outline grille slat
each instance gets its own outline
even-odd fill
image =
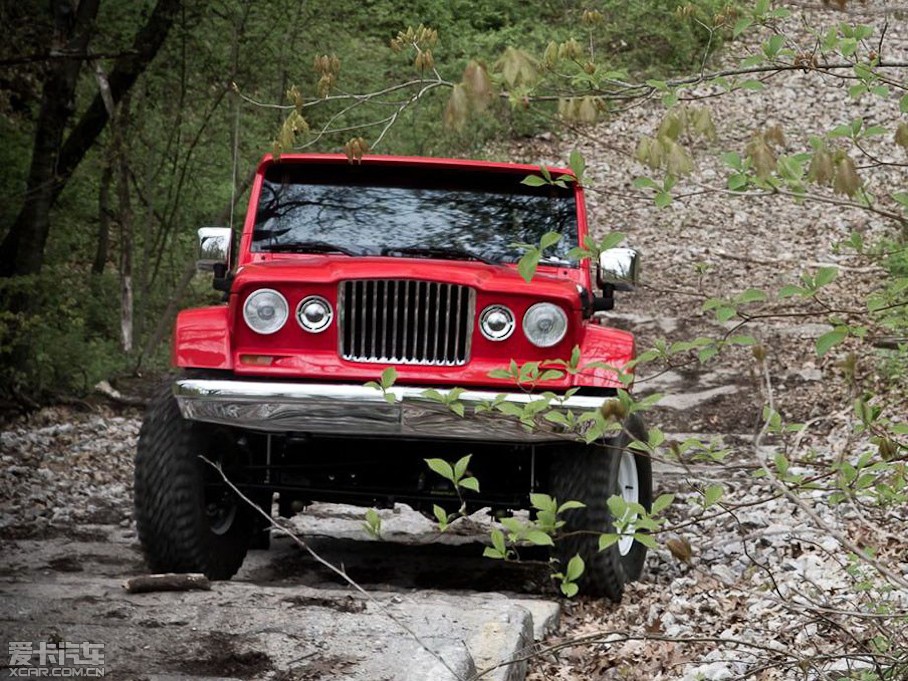
[[[462,365],[468,362],[475,304],[475,293],[470,287],[447,283],[412,280],[381,279],[344,281],[340,283],[339,302],[341,327],[339,335],[341,356],[350,361],[451,366]]]

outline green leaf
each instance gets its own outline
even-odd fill
[[[698,359],[700,363],[704,363],[713,357],[718,354],[718,348],[714,347],[707,347],[700,350],[698,354]]]
[[[849,137],[853,134],[851,125],[847,124],[843,124],[834,128],[828,133],[829,137],[835,138],[838,137]]]
[[[908,113],[908,93],[907,95],[902,96],[899,102],[899,108],[901,113]]]
[[[818,270],[815,279],[815,285],[819,288],[827,285],[833,281],[838,276],[838,268],[834,267],[823,267]]]
[[[510,416],[523,417],[523,409],[521,406],[511,402],[504,402],[495,405],[495,408],[502,413]]]
[[[607,501],[607,505],[613,518],[620,519],[624,517],[627,511],[627,501],[620,496],[616,495],[612,495]]]
[[[506,552],[499,551],[498,549],[491,547],[485,547],[483,553],[483,557],[495,559],[506,559]]]
[[[758,345],[759,341],[751,335],[736,335],[728,338],[726,342],[727,344],[748,347]]]
[[[582,153],[577,150],[572,150],[569,156],[569,166],[578,179],[582,180],[585,174],[586,166],[585,159]]]
[[[555,511],[555,502],[550,495],[539,493],[530,493],[530,499],[532,507],[538,510],[547,511]]]
[[[837,328],[819,337],[816,342],[816,351],[818,356],[823,356],[833,347],[843,342],[847,336],[847,330],[841,328]]]
[[[454,483],[455,481],[454,471],[451,465],[446,461],[439,458],[424,459],[425,460],[430,469],[442,477]]]
[[[496,528],[491,530],[490,536],[493,546],[498,552],[504,556],[506,556],[507,552],[504,535],[501,531]]]
[[[614,231],[607,234],[601,241],[597,247],[601,250],[607,250],[619,245],[624,240],[626,235],[622,232]]]
[[[528,186],[533,187],[537,187],[542,186],[548,184],[545,179],[537,175],[529,175],[522,180],[521,183]]]
[[[659,191],[655,196],[654,200],[655,204],[658,208],[664,208],[671,204],[672,201],[672,197],[670,193],[663,191]]]
[[[448,523],[448,516],[445,510],[441,507],[437,505],[433,505],[433,513],[439,524],[439,529],[443,532],[447,529]]]
[[[733,307],[727,306],[721,306],[716,311],[716,318],[721,324],[733,318],[737,314],[737,310]]]
[[[636,532],[634,535],[634,539],[641,544],[652,550],[655,550],[659,547],[655,539],[652,535],[640,532]]]
[[[531,530],[526,535],[526,539],[531,543],[538,546],[553,546],[554,543],[550,535],[540,530]]]
[[[707,488],[704,493],[704,507],[707,508],[715,504],[722,496],[724,492],[723,485],[712,485]]]
[[[541,257],[541,252],[535,248],[528,251],[523,255],[518,263],[518,271],[524,280],[529,283],[535,274]]]
[[[753,23],[751,17],[744,17],[737,20],[734,26],[732,34],[734,38],[736,38],[749,28]]]
[[[598,550],[602,551],[608,548],[614,544],[619,540],[619,535],[612,533],[605,533],[600,535],[598,545]]]
[[[761,81],[753,79],[743,81],[740,85],[741,88],[746,90],[757,91],[763,90],[765,86]]]
[[[383,372],[381,376],[381,387],[386,390],[392,386],[393,386],[397,378],[397,372],[394,366],[388,366]]]
[[[569,500],[561,504],[558,508],[558,514],[566,510],[584,508],[587,506],[584,503],[576,500]]]
[[[565,573],[565,578],[569,581],[574,582],[583,574],[585,567],[585,563],[579,554],[574,556],[569,561]]]
[[[662,494],[654,501],[653,501],[650,513],[655,515],[666,509],[674,500],[674,494]]]
[[[650,178],[641,176],[634,179],[632,184],[635,188],[640,189],[647,188],[657,190],[659,189],[659,185],[654,181]]]
[[[746,174],[742,173],[737,173],[729,176],[727,185],[729,190],[734,191],[742,191],[748,186],[748,178]]]
[[[365,518],[366,518],[365,528],[368,533],[376,538],[380,538],[381,523],[381,519],[376,510],[371,508],[366,510]]]
[[[777,34],[770,37],[769,40],[764,43],[763,48],[764,53],[766,56],[771,58],[776,56],[779,52],[784,44],[784,36]]]
[[[854,54],[856,50],[858,45],[858,41],[853,38],[847,38],[840,41],[839,45],[839,49],[841,53],[845,56],[850,56]]]
[[[547,232],[541,237],[540,242],[540,250],[543,251],[548,248],[554,245],[560,241],[562,237],[561,233],[555,232]]]
[[[748,303],[761,302],[766,300],[767,296],[764,291],[757,289],[748,289],[737,296],[737,300],[742,303]]]
[[[737,170],[743,170],[743,161],[741,156],[736,152],[725,152],[720,155],[722,160],[731,168]]]
[[[776,454],[774,458],[774,462],[780,476],[784,478],[787,474],[789,469],[789,461],[782,452]]]
[[[472,455],[468,454],[457,461],[454,465],[453,470],[453,474],[455,479],[460,480],[463,476],[469,464]]]
[[[778,296],[781,298],[788,298],[796,296],[803,296],[809,294],[808,290],[802,287],[794,285],[786,285],[780,289]]]
[[[576,583],[572,582],[562,582],[560,589],[567,598],[571,598],[575,596],[579,591],[579,587]]]
[[[457,484],[461,487],[478,493],[480,491],[478,478],[472,477],[468,477],[459,481]]]

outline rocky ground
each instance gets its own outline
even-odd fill
[[[658,491],[676,494],[668,537],[690,543],[692,556],[681,560],[662,548],[651,558],[647,577],[632,588],[619,608],[585,600],[567,605],[560,632],[531,667],[530,679],[822,679],[881,677],[868,658],[876,636],[886,636],[904,663],[908,641],[905,624],[866,615],[883,606],[904,614],[908,608],[908,515],[903,504],[879,511],[851,503],[830,505],[831,466],[876,448],[853,432],[852,398],[887,381],[888,415],[906,419],[905,378],[886,374],[884,355],[866,343],[850,342],[818,358],[813,345],[829,329],[830,314],[786,316],[805,307],[767,302],[753,311],[784,314],[751,323],[738,332],[754,335],[765,352],[765,366],[745,347],[702,364],[641,367],[637,389],[668,394],[649,419],[680,442],[690,434],[728,449],[721,464],[677,465],[670,456],[657,481]],[[823,266],[837,265],[840,276],[823,297],[846,318],[864,309],[863,298],[879,285],[881,274],[873,260],[836,246],[856,231],[869,241],[891,232],[892,224],[868,212],[835,204],[845,197],[821,189],[810,190],[833,203],[797,202],[788,197],[736,198],[724,191],[729,171],[717,157],[720,150],[743,153],[752,134],[780,125],[784,138],[779,155],[809,150],[809,138],[857,118],[893,129],[899,119],[897,97],[849,99],[835,79],[812,72],[792,71],[767,79],[767,88],[692,101],[688,105],[709,107],[717,139],[691,144],[696,170],[674,188],[675,199],[666,209],[655,208],[651,192],[632,185],[637,176],[662,177],[632,158],[640,135],[654,135],[665,110],[658,98],[636,105],[577,137],[567,133],[535,143],[526,159],[556,162],[578,148],[588,161],[592,214],[601,233],[619,229],[643,255],[644,288],[620,296],[613,319],[639,332],[644,349],[661,338],[671,342],[726,333],[735,322],[720,324],[701,307],[707,298],[729,298],[751,287],[774,293]],[[816,40],[806,27],[819,27],[818,34],[840,22],[865,23],[885,32],[885,59],[908,61],[908,21],[887,2],[849,3],[845,13],[810,3],[784,3],[794,14],[777,27],[795,51],[811,52]],[[754,479],[752,472],[781,451],[803,476],[822,478],[822,488],[791,501],[766,479]],[[903,164],[879,173],[864,167],[869,190],[879,197],[908,187],[904,152],[888,137],[870,141],[873,155]],[[770,400],[786,421],[808,424],[802,434],[759,439],[763,408]],[[853,547],[874,547],[879,566],[896,580],[863,581],[875,570],[856,570],[842,541]],[[715,68],[731,67],[769,34],[731,43]],[[699,509],[703,488],[723,484],[722,514]],[[685,395],[704,401],[680,411]],[[891,678],[908,678],[905,666]],[[691,95],[716,94],[700,88]]]
[[[681,358],[641,368],[637,389],[666,395],[647,420],[677,443],[694,436],[712,442],[723,458],[671,457],[666,447],[657,468],[658,491],[677,495],[668,513],[670,546],[651,552],[644,579],[629,588],[620,606],[582,598],[565,603],[561,629],[531,651],[529,679],[719,680],[724,679],[838,679],[862,669],[876,679],[871,653],[906,656],[908,642],[904,616],[908,611],[908,518],[903,505],[881,510],[850,502],[832,505],[829,467],[876,449],[853,432],[851,403],[855,395],[889,381],[881,355],[867,343],[851,341],[818,358],[814,350],[815,338],[832,328],[826,314],[765,318],[741,330],[758,338],[766,359],[760,364],[749,347],[731,350],[704,365]],[[862,115],[868,123],[890,124],[898,115],[897,98],[852,100],[819,73],[795,71],[773,77],[761,92],[744,91],[695,103],[709,107],[718,132],[715,141],[693,143],[696,171],[676,188],[670,207],[656,210],[649,192],[632,187],[634,177],[656,175],[632,158],[640,134],[653,134],[665,110],[656,99],[640,103],[594,128],[543,136],[506,153],[531,162],[561,162],[576,147],[586,156],[590,178],[590,210],[600,233],[619,228],[644,255],[645,286],[633,294],[621,294],[610,322],[638,332],[640,346],[724,334],[730,326],[701,311],[707,297],[730,297],[750,287],[773,292],[822,266],[837,265],[841,273],[826,295],[838,310],[858,310],[882,276],[872,260],[835,247],[857,230],[869,241],[886,233],[890,223],[867,212],[830,203],[797,203],[784,196],[750,199],[730,197],[723,191],[727,172],[715,155],[720,149],[742,151],[754,131],[780,125],[784,132],[784,154],[808,149],[807,137]],[[142,569],[135,543],[131,504],[132,458],[140,421],[139,413],[88,405],[46,410],[6,425],[0,437],[0,537],[6,545],[0,576],[19,578],[27,568],[61,574],[118,563],[116,574]],[[402,590],[424,587],[462,589],[481,581],[483,590],[540,586],[536,573],[491,571],[461,562],[460,581],[445,582],[446,553],[434,558],[428,571],[400,569],[424,560],[405,557],[375,575],[376,556],[367,552],[356,575]],[[891,2],[848,3],[847,14],[815,5],[791,5],[796,13],[782,27],[800,49],[810,51],[814,40],[803,26],[829,26],[841,21],[868,23],[879,31],[888,15],[886,59],[908,61],[908,20],[884,12]],[[819,478],[819,489],[788,498],[770,479],[753,477],[754,470],[784,452],[795,474]],[[807,423],[804,432],[761,436],[763,405],[770,400],[787,421]],[[54,542],[55,550],[71,544],[78,561],[68,560],[66,551],[37,564],[24,558],[28,538]],[[244,678],[279,677],[245,652],[221,670]],[[874,172],[873,192],[908,186],[908,169]],[[904,419],[908,409],[903,389],[888,396],[890,415]],[[714,483],[723,485],[722,504],[702,509],[702,492]],[[726,65],[755,45],[752,38],[732,44],[722,58]],[[875,549],[873,563],[860,565],[848,558],[853,547]],[[305,561],[295,567],[313,573],[307,584],[323,583],[327,576]],[[871,140],[873,153],[892,157],[894,145]],[[284,580],[287,576],[250,572],[244,580]],[[331,663],[307,676],[281,678],[330,678]],[[768,302],[755,311],[792,311]],[[117,559],[97,545],[122,547]],[[821,189],[820,195],[837,202],[842,199]],[[17,541],[14,561],[7,548]]]

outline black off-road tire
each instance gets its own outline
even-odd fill
[[[202,572],[215,581],[230,579],[240,568],[251,542],[255,511],[224,486],[218,487],[219,473],[198,457],[202,455],[214,462],[221,462],[231,480],[240,469],[241,454],[230,430],[184,420],[168,383],[150,404],[140,431],[135,464],[134,495],[137,530],[149,568],[154,572]],[[211,498],[221,499],[224,508],[232,509],[212,527]]]
[[[561,516],[566,523],[561,532],[567,534],[556,542],[555,553],[563,567],[575,555],[580,555],[585,564],[584,572],[578,581],[581,594],[606,597],[620,603],[625,585],[641,577],[647,551],[646,546],[635,540],[626,554],[622,556],[617,542],[603,551],[598,550],[600,533],[614,532],[613,518],[605,502],[613,495],[620,495],[619,478],[620,459],[623,452],[633,453],[637,474],[639,503],[649,512],[652,502],[652,468],[649,456],[627,448],[632,439],[625,431],[607,441],[586,446],[574,445],[555,455],[551,470],[551,489],[559,504],[569,500],[582,501],[586,508],[567,510]],[[640,419],[631,417],[624,428],[633,434],[633,439],[646,439],[646,432]]]

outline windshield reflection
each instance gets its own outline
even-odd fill
[[[438,174],[432,170],[423,170],[423,175],[373,167],[365,172],[358,168],[356,178],[339,180],[340,170],[318,171],[319,177],[300,177],[304,171],[270,169],[262,188],[253,237],[253,251],[260,252],[296,243],[323,242],[362,253],[394,255],[394,248],[448,248],[459,249],[496,262],[516,262],[523,253],[513,243],[538,243],[542,235],[550,231],[562,233],[562,240],[546,252],[546,259],[565,264],[577,265],[566,257],[569,250],[577,244],[577,215],[573,191],[552,187],[531,188],[519,183],[522,176],[501,174],[491,178],[480,173]]]

